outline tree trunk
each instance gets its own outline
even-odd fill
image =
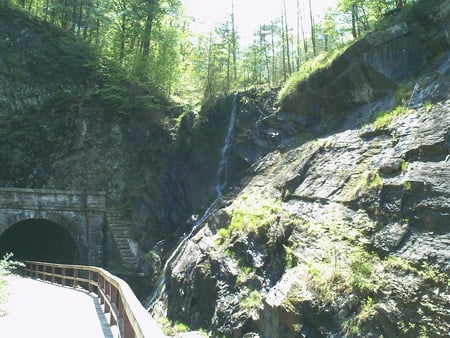
[[[281,21],[281,25],[282,41],[282,57],[283,73],[284,81],[285,83],[287,79],[286,62],[286,55],[285,40],[284,21],[284,15],[282,11]]]
[[[357,23],[357,7],[356,5],[352,5],[352,35],[355,40],[358,37],[356,25]]]
[[[290,76],[292,73],[290,55],[290,45],[289,32],[287,18],[286,4],[285,0],[283,0],[284,19],[285,31],[285,38],[286,50],[287,60],[288,72]]]
[[[145,60],[149,59],[150,47],[150,43],[151,35],[153,24],[153,15],[149,14],[147,17],[144,30],[144,34],[142,44],[142,54]]]
[[[125,11],[123,11],[121,19],[121,23],[120,40],[120,44],[119,59],[122,64],[124,58],[125,52],[125,48],[126,28],[126,16]]]
[[[232,22],[232,41],[233,61],[233,78],[236,82],[237,76],[237,39],[235,27],[235,19],[234,4],[234,0],[232,0],[232,18],[231,16]]]
[[[312,11],[311,0],[309,0],[309,9],[310,19],[311,33],[311,37],[313,52],[314,56],[315,56],[317,52],[316,50],[316,46],[315,29],[314,20]]]
[[[79,37],[81,33],[81,29],[83,18],[83,8],[81,4],[80,3],[79,10],[78,23],[77,32],[77,36]]]
[[[272,62],[272,78],[275,83],[276,80],[276,66],[275,51],[274,32],[274,24],[272,24],[271,27],[271,44]]]
[[[301,52],[300,33],[301,17],[300,4],[299,0],[296,1],[297,9],[297,14],[296,12],[297,18],[297,24],[296,41],[297,47],[296,45],[297,55],[297,62],[296,67],[297,71],[298,71],[300,67],[301,57],[300,58]]]

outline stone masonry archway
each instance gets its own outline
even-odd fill
[[[9,251],[17,252],[18,258],[41,260],[102,266],[104,261],[104,231],[105,209],[105,192],[85,192],[6,188],[0,188],[0,254]]]

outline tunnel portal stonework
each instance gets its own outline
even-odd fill
[[[104,235],[105,213],[105,192],[84,192],[34,189],[0,188],[0,236],[9,228],[21,221],[33,219],[42,219],[51,221],[58,224],[70,234],[78,246],[79,264],[102,266],[104,261]]]

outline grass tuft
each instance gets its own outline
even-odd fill
[[[375,130],[380,130],[386,127],[400,116],[405,115],[409,111],[407,107],[403,106],[398,106],[391,111],[383,111],[378,114],[375,119],[373,123]]]

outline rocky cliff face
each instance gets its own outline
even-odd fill
[[[450,253],[450,96],[448,90],[450,71],[449,6],[447,2],[435,1],[421,8],[408,19],[385,30],[368,36],[349,49],[335,63],[303,83],[282,103],[279,112],[258,114],[258,109],[249,109],[249,96],[241,96],[241,129],[251,129],[233,145],[234,156],[251,164],[239,191],[230,194],[197,234],[187,244],[181,257],[170,266],[165,302],[169,319],[186,322],[193,328],[208,328],[213,336],[242,337],[302,337],[353,336],[376,337],[446,336],[450,330],[449,289]],[[244,118],[249,110],[255,113],[252,118]],[[243,122],[255,123],[254,130]]]
[[[64,190],[106,191],[107,206],[120,216],[120,221],[129,227],[132,239],[140,243],[139,255],[147,250],[173,230],[169,215],[168,173],[172,159],[170,149],[174,137],[167,126],[172,126],[174,115],[161,112],[168,110],[167,104],[154,97],[152,110],[140,105],[136,96],[142,97],[151,94],[124,81],[124,88],[112,88],[105,85],[105,75],[100,74],[100,63],[86,43],[75,39],[69,35],[17,12],[1,6],[0,14],[0,187],[41,188]],[[108,247],[109,267],[121,268],[113,247]],[[128,104],[128,110],[124,111],[120,104]],[[119,103],[105,98],[109,94]]]
[[[274,93],[239,93],[238,114],[229,162],[228,183],[233,186],[201,230],[188,242],[180,259],[171,264],[164,297],[168,318],[211,330],[211,336],[311,337],[334,336],[444,336],[449,332],[450,190],[449,81],[450,77],[449,4],[445,1],[422,1],[424,5],[382,31],[368,35],[345,52],[339,59],[301,84],[277,106]],[[107,205],[126,218],[143,251],[154,248],[140,268],[148,272],[159,268],[162,249],[155,242],[189,230],[184,221],[192,212],[199,213],[211,202],[220,151],[231,108],[231,98],[226,98],[201,114],[201,121],[188,114],[183,118],[176,142],[158,114],[163,105],[150,112],[135,106],[132,114],[117,113],[117,107],[95,97],[81,101],[79,93],[91,85],[90,70],[73,77],[58,66],[60,58],[67,61],[62,45],[76,43],[65,36],[55,40],[37,31],[34,23],[17,14],[5,16],[1,11],[0,32],[7,38],[0,41],[0,112],[0,186],[107,191]],[[57,41],[50,50],[45,45]],[[16,56],[7,50],[19,50]]]

